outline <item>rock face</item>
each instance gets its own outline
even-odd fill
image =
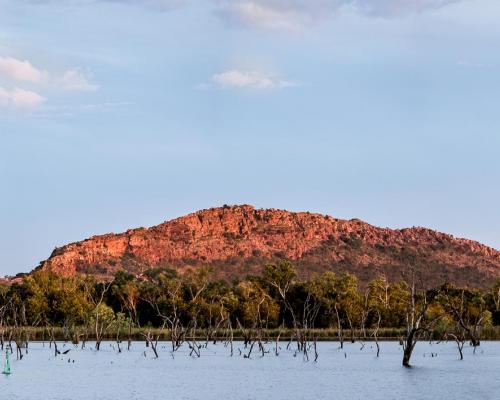
[[[411,268],[415,268],[428,285],[448,282],[479,287],[489,285],[494,278],[500,277],[500,252],[494,249],[469,240],[455,238],[450,235],[423,228],[413,228],[397,230],[375,227],[359,220],[341,220],[328,216],[303,212],[297,213],[273,209],[257,209],[248,205],[206,209],[148,228],[133,229],[121,234],[108,234],[94,237],[55,249],[48,260],[42,262],[38,268],[49,269],[64,275],[72,275],[76,273],[91,273],[107,279],[121,269],[137,275],[152,267],[171,267],[181,272],[187,268],[194,268],[204,265],[212,265],[216,276],[228,279],[259,273],[264,264],[282,259],[291,259],[302,277],[328,270],[354,273],[363,283],[383,273],[393,280],[398,280]]]

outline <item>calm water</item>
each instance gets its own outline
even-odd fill
[[[256,353],[251,360],[236,356],[231,358],[227,349],[222,344],[212,345],[202,351],[202,358],[189,357],[187,347],[178,351],[174,358],[162,347],[159,359],[153,359],[150,350],[145,348],[143,342],[133,343],[132,351],[117,354],[109,343],[103,343],[100,351],[74,349],[73,345],[59,346],[63,350],[71,348],[69,354],[55,358],[47,345],[32,342],[28,355],[21,361],[12,360],[13,375],[0,377],[0,399],[52,400],[165,399],[241,400],[252,399],[292,400],[297,399],[454,399],[475,399],[500,400],[500,342],[484,342],[475,356],[468,347],[463,361],[457,360],[458,354],[453,343],[439,344],[418,343],[412,360],[414,369],[401,368],[401,348],[396,342],[381,343],[381,354],[378,359],[370,342],[361,351],[359,344],[346,344],[345,349],[340,351],[337,343],[324,342],[319,344],[319,362],[304,362],[301,356],[294,357],[293,352],[283,350],[279,357],[269,354],[262,358]],[[431,358],[431,352],[438,355]],[[239,342],[235,348],[243,346]]]

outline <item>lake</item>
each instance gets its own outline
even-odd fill
[[[426,342],[418,342],[412,360],[413,368],[407,369],[401,366],[402,349],[397,342],[382,342],[380,358],[376,357],[373,343],[368,342],[361,351],[361,344],[345,344],[343,351],[337,342],[319,342],[319,362],[304,362],[302,355],[294,356],[294,352],[285,350],[286,343],[282,343],[279,357],[272,352],[262,357],[256,351],[249,360],[241,357],[237,348],[243,349],[242,343],[235,343],[235,356],[229,357],[229,349],[222,344],[210,345],[202,351],[200,358],[189,357],[189,349],[185,346],[171,356],[168,344],[160,346],[160,358],[154,359],[151,350],[145,347],[144,342],[134,342],[131,351],[116,352],[114,343],[102,343],[100,352],[94,351],[90,342],[85,350],[75,349],[72,344],[59,345],[60,350],[72,349],[68,354],[55,357],[47,343],[30,343],[29,354],[19,361],[12,359],[12,375],[1,377],[0,399],[87,400],[136,399],[235,400],[266,399],[279,400],[310,399],[454,399],[500,400],[500,342],[483,342],[475,354],[466,346],[463,362],[458,359],[458,351],[453,343],[430,344]]]

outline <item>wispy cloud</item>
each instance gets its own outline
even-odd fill
[[[453,3],[463,2],[467,0],[205,0],[215,4],[218,13],[224,20],[233,24],[244,25],[273,29],[297,29],[308,25],[320,19],[328,18],[343,10],[350,10],[364,15],[391,18],[437,9]],[[189,3],[196,4],[193,0],[2,0],[8,2],[22,3],[34,5],[53,4],[77,5],[81,6],[99,3],[111,3],[141,6],[160,11],[167,11],[181,7]]]
[[[217,4],[217,12],[224,20],[232,25],[241,26],[249,26],[274,30],[299,30],[311,25],[320,20],[332,17],[340,12],[348,10],[362,15],[389,18],[400,17],[437,9],[453,3],[465,0],[215,0]]]
[[[97,91],[99,88],[99,86],[89,82],[87,77],[83,73],[77,69],[71,69],[66,71],[63,75],[57,82],[57,86],[64,90],[71,91],[84,91],[88,92]]]
[[[99,3],[114,3],[119,4],[143,6],[162,11],[170,10],[186,4],[189,0],[2,0],[7,2],[24,3],[30,5],[40,6],[46,4],[60,4],[76,6],[81,6]]]
[[[21,60],[10,57],[0,57],[0,76],[19,82],[28,82],[53,87],[57,89],[72,91],[95,91],[99,89],[99,86],[89,82],[88,78],[80,70],[75,68],[67,70],[60,76],[57,74],[50,74],[45,70],[37,68],[28,60]]]
[[[109,102],[85,104],[61,105],[47,105],[45,104],[35,109],[30,113],[30,117],[42,119],[68,119],[76,117],[76,116],[84,113],[101,114],[115,112],[120,112],[120,110],[126,109],[135,105],[135,103],[123,101],[121,102]]]
[[[234,26],[249,26],[273,30],[286,30],[293,31],[302,29],[305,26],[310,24],[314,18],[313,14],[294,7],[285,7],[275,4],[256,1],[246,1],[244,2],[223,2],[218,10],[218,14],[227,22]]]
[[[164,11],[173,9],[186,4],[188,0],[96,0],[100,2],[117,3],[128,4],[139,5],[148,7]]]
[[[495,64],[489,63],[474,62],[468,61],[459,61],[457,64],[460,66],[464,67],[477,68],[490,68],[495,66]]]
[[[264,90],[281,89],[299,86],[300,84],[294,81],[286,80],[276,76],[264,74],[256,71],[242,71],[234,69],[213,75],[210,82],[211,83],[200,85],[200,89],[219,88],[235,88]]]
[[[397,17],[439,9],[448,5],[464,1],[465,0],[354,0],[350,2],[355,9],[363,14],[384,17]]]
[[[44,97],[35,92],[15,87],[14,89],[10,90],[0,87],[0,108],[15,110],[31,110],[36,108],[42,105],[46,100]]]

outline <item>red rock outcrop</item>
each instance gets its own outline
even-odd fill
[[[297,213],[273,209],[257,209],[248,205],[206,209],[148,228],[131,229],[124,233],[96,236],[55,249],[49,259],[41,263],[40,268],[51,269],[61,274],[92,273],[105,278],[122,269],[138,275],[152,267],[171,267],[181,270],[207,264],[213,265],[216,276],[231,278],[259,272],[264,264],[281,259],[292,259],[300,274],[304,276],[327,270],[352,272],[362,281],[366,281],[383,273],[394,279],[400,279],[402,273],[411,266],[415,267],[429,284],[447,281],[475,286],[485,286],[500,275],[500,252],[494,249],[466,239],[457,239],[450,235],[423,228],[413,228],[397,230],[376,227],[356,219],[343,220],[324,215],[301,212]]]

